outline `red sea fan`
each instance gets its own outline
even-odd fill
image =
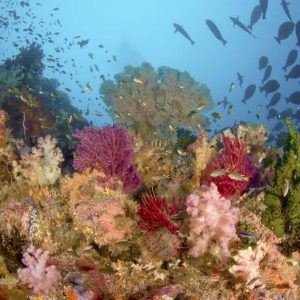
[[[133,154],[133,147],[126,129],[118,125],[113,127],[108,125],[100,129],[89,127],[84,128],[82,131],[77,130],[74,136],[80,140],[81,144],[77,146],[75,157],[73,163],[74,169],[81,172],[89,167],[93,167],[105,173],[105,175],[118,178],[123,182],[125,193],[131,193],[136,191],[141,185],[141,178],[132,162]]]
[[[246,144],[236,138],[232,141],[223,134],[222,139],[224,147],[212,160],[208,165],[204,177],[206,181],[215,183],[218,188],[219,193],[223,196],[226,197],[233,195],[239,195],[246,191],[250,186],[257,173],[257,170],[251,158],[247,154],[247,148]],[[219,176],[212,176],[213,171],[223,170],[221,171]],[[233,178],[235,174],[237,178]]]
[[[172,203],[173,204],[169,206],[165,198],[157,198],[153,190],[151,192],[142,198],[142,203],[139,208],[138,214],[142,220],[140,224],[141,228],[147,231],[152,232],[162,227],[166,227],[173,235],[179,230],[180,226],[177,224],[172,222],[172,218],[176,216],[180,210],[182,206],[182,201],[179,199],[178,201],[174,196]]]

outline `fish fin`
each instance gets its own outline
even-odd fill
[[[252,27],[253,27],[251,24],[247,26],[248,29],[252,31]]]
[[[281,68],[285,71],[287,71],[287,67],[286,68],[285,66]]]
[[[263,87],[260,87],[260,93],[262,93],[263,89]]]
[[[225,46],[227,42],[226,40],[222,40],[223,45]]]
[[[196,43],[192,40],[191,39],[191,44],[194,45]]]
[[[285,97],[287,103],[289,103],[289,98],[287,97]]]
[[[285,78],[287,82],[289,78],[289,76],[288,75],[284,75]]]
[[[280,44],[281,42],[279,38],[280,37],[274,37],[276,41]]]

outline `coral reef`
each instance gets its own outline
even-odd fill
[[[216,185],[212,183],[208,186],[202,186],[201,189],[202,194],[200,198],[197,194],[190,194],[186,200],[186,209],[190,217],[190,221],[189,225],[191,232],[195,237],[195,242],[189,253],[194,257],[203,256],[207,251],[214,244],[215,249],[213,251],[220,260],[224,262],[230,257],[230,252],[229,247],[231,242],[240,241],[236,233],[236,225],[238,218],[239,209],[231,206],[230,201],[221,196]]]
[[[103,171],[108,177],[115,177],[119,179],[123,182],[125,193],[133,193],[140,187],[141,183],[140,177],[135,167],[132,163],[133,153],[133,148],[126,129],[119,126],[113,127],[108,125],[101,129],[97,129],[89,127],[75,133],[76,138],[80,139],[81,143],[76,150],[75,158],[73,163],[75,170],[82,171],[89,167],[94,167],[98,170]]]
[[[141,134],[143,139],[147,141],[155,134],[160,138],[167,138],[176,139],[176,126],[183,125],[193,130],[200,128],[204,128],[208,123],[207,119],[199,113],[213,106],[209,91],[207,87],[198,83],[186,72],[181,72],[175,69],[164,67],[160,67],[157,71],[148,63],[144,63],[139,67],[135,67],[129,66],[125,67],[124,72],[115,75],[115,81],[107,80],[102,83],[100,90],[104,101],[109,108],[108,112],[114,120],[127,127],[132,127]]]

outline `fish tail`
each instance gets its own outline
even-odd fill
[[[287,82],[289,78],[289,76],[288,75],[284,75],[284,76],[286,79]]]
[[[276,41],[280,44],[281,43],[279,37],[274,37]]]
[[[227,42],[226,40],[222,40],[223,45],[225,46]]]
[[[191,39],[191,44],[194,45],[196,43],[192,40]]]

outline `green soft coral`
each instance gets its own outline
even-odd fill
[[[285,233],[289,234],[295,237],[297,235],[300,224],[300,182],[299,184],[300,176],[300,133],[294,129],[290,117],[285,120],[288,130],[288,140],[284,147],[284,153],[282,159],[279,159],[276,168],[275,183],[266,192],[264,200],[264,204],[268,207],[262,215],[262,220],[265,225],[274,231],[276,236],[280,237]],[[285,193],[288,188],[288,192],[286,195]]]

